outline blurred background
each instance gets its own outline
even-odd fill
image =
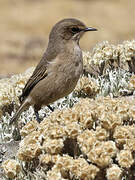
[[[60,20],[64,18],[74,17],[79,19],[83,21],[86,25],[94,27],[98,29],[98,32],[93,32],[85,34],[83,38],[80,43],[81,49],[87,51],[91,51],[92,47],[97,43],[101,42],[105,40],[115,44],[120,43],[124,40],[128,40],[135,39],[135,0],[0,0],[0,77],[5,77],[12,74],[24,72],[28,67],[36,65],[39,61],[47,45],[49,33],[53,25]]]

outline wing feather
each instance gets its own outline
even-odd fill
[[[45,62],[41,61],[34,71],[32,75],[29,79],[24,88],[22,92],[22,94],[19,98],[20,102],[23,102],[24,100],[29,94],[33,88],[36,84],[47,76],[47,62],[43,61]]]

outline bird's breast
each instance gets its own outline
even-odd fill
[[[83,63],[82,52],[79,46],[75,46],[74,49],[74,55],[73,62],[75,70],[75,75],[80,77],[81,73],[82,75],[83,69]]]
[[[76,83],[78,80],[83,71],[83,67],[82,52],[79,46],[75,45],[69,48],[65,49],[62,53],[59,53],[59,54],[53,61],[49,62],[48,69],[48,73],[51,74],[54,72],[57,73],[58,76],[62,74],[63,74],[63,79],[66,83],[66,81],[71,82],[69,81],[74,82]]]
[[[82,74],[83,68],[82,52],[79,46],[77,45],[75,45],[70,48],[68,53],[67,54],[65,64],[66,62],[66,66],[64,70],[67,75],[68,73],[69,78],[71,77],[73,79],[79,79],[80,75]]]

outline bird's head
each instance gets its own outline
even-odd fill
[[[86,25],[82,22],[76,19],[71,18],[69,19],[64,19],[60,21],[53,27],[51,32],[50,35],[50,40],[52,39],[57,41],[58,40],[73,40],[77,42],[78,43],[83,34],[88,31],[97,31],[97,29],[90,27],[86,27]]]

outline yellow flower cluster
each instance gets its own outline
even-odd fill
[[[92,60],[95,65],[101,64],[103,61],[107,61],[106,62],[111,59],[116,59],[117,57],[116,51],[116,47],[115,46],[108,43],[108,41],[105,41],[101,43],[96,45],[93,50],[92,55]]]
[[[126,126],[120,126],[116,127],[114,132],[113,136],[118,144],[121,145],[125,144],[129,141],[128,140],[134,139],[135,135],[135,126],[134,125],[128,126],[130,125]]]
[[[129,81],[129,89],[134,90],[135,90],[135,75],[132,75]]]
[[[17,161],[12,159],[9,159],[7,160],[2,163],[2,168],[3,166],[4,171],[8,178],[12,178],[12,179],[16,177],[17,174],[21,171],[21,167]]]
[[[28,125],[26,126],[24,126],[21,130],[20,132],[21,136],[25,137],[26,136],[37,129],[38,123],[36,120],[32,120],[26,124]]]
[[[50,180],[54,178],[57,179],[58,177],[63,178],[61,177],[67,178],[70,174],[70,177],[76,176],[75,177],[80,179],[87,180],[94,179],[97,174],[99,170],[96,166],[91,164],[89,165],[86,161],[86,160],[82,158],[74,159],[71,157],[67,155],[62,156],[64,157],[59,156],[57,157],[57,161],[56,161],[54,166],[53,166],[52,170],[48,171],[47,174],[48,180]]]
[[[58,159],[59,157],[60,159],[60,155],[52,155],[48,153],[44,154],[41,154],[39,157],[39,158],[41,165],[45,166],[46,165],[51,163],[55,164]]]
[[[112,163],[112,157],[114,157],[115,156],[117,152],[117,148],[116,147],[115,142],[111,141],[101,141],[97,140],[95,131],[91,130],[92,131],[86,130],[79,136],[78,137],[78,142],[82,151],[82,152],[86,154],[88,158],[91,162],[96,164],[101,167],[105,167]],[[104,133],[104,140],[106,137],[106,133]],[[105,132],[104,129],[103,131]]]
[[[99,92],[99,88],[96,82],[90,78],[85,76],[84,76],[80,78],[74,91],[76,92],[85,94],[90,97],[94,96]]]
[[[130,168],[131,166],[134,162],[134,160],[132,154],[130,150],[121,150],[117,155],[118,162],[121,167]]]
[[[82,55],[83,55],[83,67],[86,68],[87,68],[87,66],[91,64],[91,60],[90,62],[91,58],[91,53],[87,51],[87,52],[84,51]]]
[[[111,167],[110,166],[107,170],[106,177],[107,175],[107,180],[120,180],[121,178],[122,172],[121,168],[117,165],[116,164],[112,164]]]
[[[124,68],[122,69],[129,70],[133,70],[134,68],[134,63],[131,63],[134,61],[135,53],[135,40],[131,40],[133,41],[124,41],[122,44],[114,45],[108,43],[110,42],[106,41],[105,41],[96,45],[91,53],[87,52],[84,52],[83,55],[84,65],[84,69],[88,72],[92,73],[91,71],[95,69],[96,71],[98,66],[99,67],[105,69],[110,66]],[[100,69],[99,72],[101,73]],[[94,75],[96,72],[95,70],[95,72]],[[129,64],[130,62],[130,66]],[[101,65],[102,63],[102,67]]]
[[[39,124],[34,121],[32,121],[26,124],[21,131],[21,133],[24,137],[20,144],[20,146],[17,155],[19,160],[24,161],[30,161],[35,158],[39,158],[42,164],[47,164],[50,162],[54,165],[51,170],[47,172],[48,180],[50,176],[51,177],[55,177],[55,175],[61,178],[65,177],[67,175],[62,175],[69,171],[74,175],[82,179],[86,177],[86,179],[94,178],[99,170],[95,165],[102,168],[109,166],[111,167],[107,171],[107,176],[109,180],[112,177],[116,177],[115,171],[119,171],[119,175],[117,174],[118,177],[120,177],[121,171],[120,167],[124,167],[129,168],[134,162],[132,155],[132,153],[135,149],[135,129],[134,125],[123,125],[126,119],[134,119],[134,112],[132,113],[129,111],[130,107],[135,107],[135,102],[128,98],[122,97],[116,99],[108,97],[99,97],[94,100],[86,98],[87,99],[82,99],[71,108],[67,108],[62,110],[56,110],[52,113]],[[81,152],[87,156],[87,160],[91,163],[89,165],[84,158],[73,159],[71,156],[63,156],[59,155],[62,153],[67,139],[71,140],[74,139],[79,146]],[[113,158],[116,158],[117,156],[119,167],[111,166],[113,162]],[[119,153],[119,146],[124,145],[122,150]],[[93,177],[91,173],[85,173],[89,170],[89,171],[94,173]],[[70,147],[66,147],[67,152]],[[110,169],[113,169],[112,174]]]
[[[40,155],[42,151],[41,152],[41,147],[39,143],[39,133],[40,132],[34,131],[31,133],[22,140],[19,145],[19,149],[17,153],[18,159],[24,161],[30,161],[34,158],[39,156]]]
[[[111,44],[110,45],[108,41],[105,41],[96,45],[93,50],[91,54],[89,53],[84,53],[84,57],[87,57],[85,58],[84,59],[84,64],[91,64],[88,62],[93,62],[97,65],[100,64],[104,61],[112,60],[117,60],[119,58],[120,61],[131,61],[132,57],[135,56],[135,40],[131,40],[133,41],[125,41],[121,44],[116,45],[116,46]],[[88,60],[91,59],[90,61]]]
[[[118,51],[119,54],[120,52],[120,58],[125,61],[131,61],[131,58],[135,56],[135,40],[131,40],[133,41],[124,41],[122,45],[118,45],[118,49],[117,47]]]
[[[127,98],[119,98],[115,99],[108,97],[104,98],[100,97],[95,100],[86,99],[82,99],[74,105],[72,109],[68,108],[67,109],[59,110],[54,111],[51,115],[43,120],[40,125],[34,121],[32,121],[25,125],[21,131],[22,135],[26,136],[23,141],[27,144],[29,144],[29,139],[34,138],[38,139],[42,141],[42,146],[47,148],[50,140],[52,143],[52,151],[54,149],[53,144],[59,144],[61,148],[63,147],[63,142],[67,137],[73,139],[78,138],[78,142],[79,142],[81,146],[81,139],[87,146],[91,141],[95,142],[95,140],[101,141],[106,140],[109,136],[109,129],[114,131],[113,137],[117,143],[123,143],[130,135],[130,139],[134,137],[134,126],[122,126],[122,125],[126,118],[134,118],[134,111],[132,114],[129,110],[130,106],[135,106],[135,103]],[[85,128],[92,128],[97,121],[98,125],[95,130],[89,130]],[[86,141],[88,135],[89,143]],[[56,153],[54,150],[54,155]],[[100,145],[98,144],[97,148]],[[49,150],[51,153],[51,149]],[[51,144],[50,147],[51,148]]]
[[[3,106],[11,104],[13,102],[19,103],[18,99],[18,96],[22,95],[21,94],[21,92],[26,83],[28,79],[31,75],[34,69],[35,68],[29,68],[25,73],[17,75],[14,75],[10,78],[1,79],[0,82],[0,108],[1,110]]]

